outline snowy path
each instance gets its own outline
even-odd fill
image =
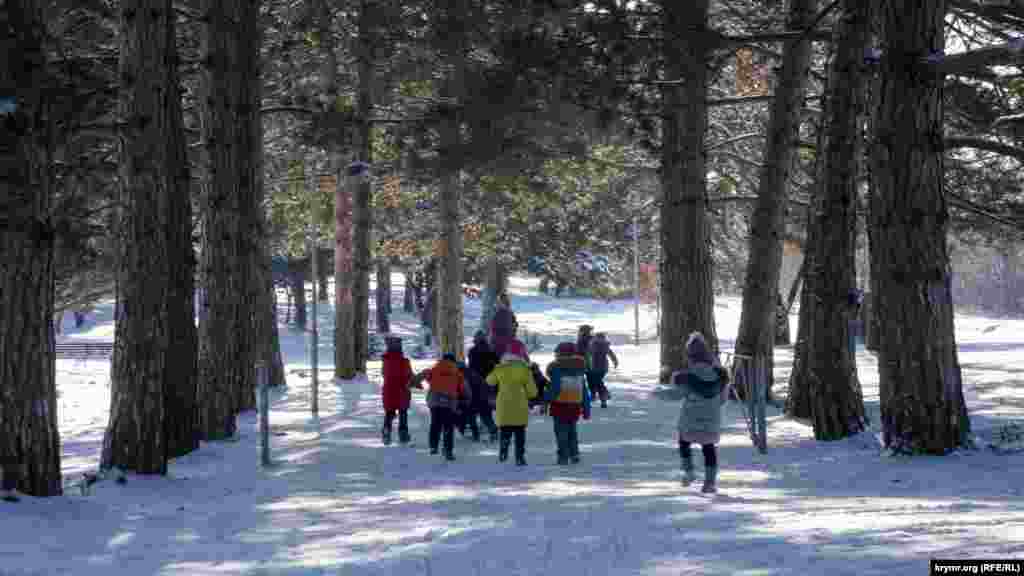
[[[1024,557],[1024,455],[1000,456],[986,450],[939,458],[896,458],[881,456],[871,435],[820,445],[805,426],[774,413],[769,422],[769,454],[760,456],[751,447],[738,408],[728,406],[720,457],[722,494],[711,499],[679,485],[674,430],[677,406],[654,398],[657,342],[617,346],[622,365],[608,376],[613,398],[608,409],[595,408],[593,420],[581,423],[582,465],[556,467],[550,419],[533,415],[529,429],[526,469],[496,462],[496,448],[456,438],[456,463],[448,464],[426,453],[426,411],[419,396],[410,423],[417,447],[380,447],[380,398],[374,371],[369,382],[321,383],[321,419],[315,424],[308,415],[309,380],[293,373],[287,390],[276,397],[271,415],[275,469],[259,469],[255,414],[240,417],[240,441],[211,444],[173,463],[168,478],[129,477],[126,486],[102,481],[87,497],[70,490],[64,498],[30,499],[0,508],[0,574],[343,574],[347,575],[664,574],[925,574],[930,557]],[[1021,419],[1024,323],[986,320],[957,320],[975,427]],[[105,418],[102,367],[79,361],[60,367],[66,472],[94,467]],[[582,300],[560,301],[512,294],[530,327],[545,334],[571,334],[580,313],[616,335],[630,333],[632,309]],[[867,401],[877,403],[877,379],[871,354],[860,354]],[[736,303],[716,310],[724,339],[735,335]],[[300,334],[288,336],[289,370],[302,369]],[[780,351],[779,374],[788,370],[788,351]],[[551,354],[537,354],[535,359],[545,365]]]

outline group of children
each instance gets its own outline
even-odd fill
[[[514,443],[515,464],[525,466],[526,431],[531,407],[538,406],[552,418],[559,466],[580,463],[578,421],[591,417],[591,401],[595,396],[605,408],[610,395],[604,381],[610,360],[617,369],[619,362],[603,333],[592,334],[592,327],[585,325],[580,328],[577,342],[562,342],[555,347],[555,357],[542,374],[538,365],[530,362],[525,345],[515,338],[498,338],[498,346],[491,347],[483,330],[475,334],[473,347],[468,351],[468,365],[458,361],[453,354],[447,353],[431,367],[417,374],[403,353],[401,339],[392,336],[386,339],[387,350],[383,358],[383,399],[385,414],[382,436],[383,444],[390,444],[393,421],[398,416],[400,443],[409,443],[408,416],[412,388],[424,389],[423,380],[428,382],[427,404],[430,410],[429,446],[431,454],[437,454],[442,447],[445,460],[454,461],[454,433],[457,428],[464,436],[468,427],[475,442],[481,439],[481,425],[487,429],[490,440],[499,442],[499,462],[505,462]],[[672,374],[672,381],[684,391],[678,423],[680,456],[684,486],[696,480],[691,448],[694,443],[701,445],[705,464],[704,493],[716,492],[718,467],[716,445],[720,439],[721,405],[725,401],[728,375],[708,348],[702,334],[692,333],[686,344],[688,367]]]

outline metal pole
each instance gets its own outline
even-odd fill
[[[318,239],[317,228],[314,223],[311,234],[312,238],[310,252],[311,258],[313,290],[311,310],[312,314],[310,356],[312,372],[311,395],[311,413],[315,418],[318,414],[318,295],[318,287],[319,281],[318,270]]]
[[[269,436],[269,398],[267,380],[267,367],[263,361],[258,361],[255,365],[259,389],[260,399],[260,424],[261,446],[261,465],[264,467],[269,467],[271,463],[270,457]]]
[[[633,213],[633,225],[634,255],[634,310],[635,332],[635,345],[639,346],[640,341],[639,334],[639,308],[640,304],[639,289],[639,248],[638,219],[637,217],[638,207],[635,207]]]

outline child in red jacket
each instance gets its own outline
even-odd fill
[[[402,339],[397,337],[386,337],[386,351],[382,358],[383,362],[383,387],[382,394],[385,413],[385,420],[382,432],[383,443],[388,446],[391,442],[392,423],[397,413],[399,420],[399,442],[406,445],[410,440],[408,425],[408,412],[411,398],[410,385],[413,377],[413,373],[409,359],[404,356],[402,349]]]

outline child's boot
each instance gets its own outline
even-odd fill
[[[717,466],[705,467],[705,478],[702,490],[703,493],[717,493],[717,474],[718,470]]]
[[[502,436],[499,442],[499,462],[505,462],[508,457],[509,447],[512,439],[506,436]]]
[[[408,444],[411,440],[410,434],[408,428],[407,412],[402,410],[399,414],[399,429],[398,427],[399,441],[402,444]]]
[[[683,472],[683,476],[681,481],[683,486],[689,486],[695,481],[696,477],[692,458],[687,458],[685,457],[681,459],[681,468]]]

